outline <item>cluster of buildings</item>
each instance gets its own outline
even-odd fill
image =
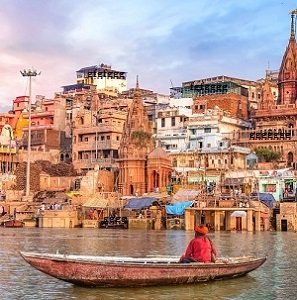
[[[31,161],[47,160],[53,163],[63,162],[72,164],[80,178],[96,173],[96,182],[92,184],[92,192],[112,192],[117,191],[124,196],[145,194],[158,191],[174,192],[176,186],[197,185],[206,194],[220,195],[237,191],[248,195],[254,192],[272,193],[277,201],[295,198],[296,190],[296,180],[294,171],[297,167],[297,75],[296,12],[291,15],[291,30],[288,44],[278,71],[267,70],[264,78],[253,81],[225,76],[219,76],[184,82],[179,87],[170,87],[170,95],[164,95],[140,88],[137,77],[135,88],[127,89],[127,73],[113,69],[109,65],[103,64],[82,68],[76,72],[77,81],[73,84],[63,86],[63,91],[55,94],[52,100],[38,95],[29,110],[29,100],[27,96],[20,96],[13,100],[11,111],[0,113],[0,189],[5,190],[5,181],[13,177],[17,166],[27,158],[29,113],[31,121]]]

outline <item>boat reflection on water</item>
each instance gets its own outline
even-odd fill
[[[259,299],[259,291],[260,281],[249,275],[240,278],[206,283],[186,285],[153,287],[129,288],[103,288],[87,289],[88,299],[102,299],[106,300],[121,299],[137,299],[141,300],[162,299],[186,299],[231,299]],[[79,299],[83,299],[86,294],[86,288],[80,287],[75,287],[75,292],[73,295]],[[251,297],[250,294],[251,290],[254,290],[255,298]],[[69,287],[69,295],[71,298],[71,290]]]

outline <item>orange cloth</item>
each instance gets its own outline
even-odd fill
[[[208,232],[208,228],[204,226],[199,225],[195,225],[194,230],[194,231],[199,233],[203,235],[206,235]]]
[[[189,257],[194,259],[199,262],[211,262],[211,253],[213,252],[214,256],[217,257],[217,251],[215,247],[208,238],[203,236],[199,236],[191,240],[189,244],[183,257]]]

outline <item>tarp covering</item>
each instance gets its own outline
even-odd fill
[[[199,191],[198,190],[188,189],[179,189],[175,194],[172,199],[173,204],[174,203],[179,202],[183,202],[195,200],[195,198],[199,195]]]
[[[165,205],[166,213],[168,214],[179,215],[183,215],[185,210],[185,208],[190,207],[193,203],[193,201],[189,201],[185,202],[176,203],[169,205]]]
[[[106,207],[108,203],[108,199],[96,198],[92,198],[88,200],[83,204],[83,207],[98,208],[106,208]]]
[[[140,198],[134,198],[129,200],[127,204],[126,204],[124,208],[133,209],[140,209],[151,206],[153,203],[157,201],[157,198],[153,197],[142,197]]]
[[[71,192],[67,192],[66,195],[71,198],[77,196],[81,196],[81,193],[77,191],[69,191]]]
[[[264,203],[268,206],[272,208],[274,205],[276,201],[273,195],[269,193],[252,193],[251,196],[253,200],[259,200]]]

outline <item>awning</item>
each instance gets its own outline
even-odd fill
[[[252,193],[250,196],[252,200],[259,200],[267,205],[267,206],[271,208],[275,206],[276,201],[274,197],[271,193]]]
[[[247,213],[244,211],[234,211],[231,215],[231,217],[246,217]]]
[[[88,200],[83,204],[83,207],[98,208],[106,208],[106,207],[108,203],[108,199],[97,198],[93,198]]]
[[[199,195],[199,191],[198,190],[190,189],[185,189],[181,188],[173,195],[172,200],[173,203],[177,203],[191,201],[195,200],[195,198]]]
[[[75,196],[81,196],[81,193],[77,191],[69,191],[71,192],[67,192],[66,195],[71,198]]]
[[[153,197],[142,197],[140,198],[134,198],[129,200],[127,204],[126,204],[124,208],[133,209],[140,209],[151,206],[153,203],[157,201],[157,198]]]
[[[165,205],[166,213],[168,214],[179,215],[183,215],[185,210],[185,208],[190,207],[193,203],[193,201],[189,201],[185,202],[176,203],[169,205]]]

